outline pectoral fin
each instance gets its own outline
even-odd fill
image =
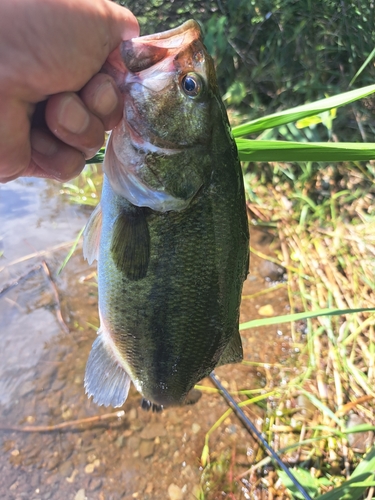
[[[93,261],[98,259],[101,232],[102,222],[102,213],[101,206],[99,203],[92,213],[86,225],[83,235],[84,240],[83,243],[83,253],[84,257],[90,265],[94,262]]]
[[[145,213],[145,209],[134,207],[134,212],[130,213],[124,211],[120,213],[115,222],[114,227],[111,245],[111,249],[112,257],[118,269],[125,274],[128,279],[133,280],[139,280],[146,276],[148,267],[150,252],[150,238],[148,226]]]
[[[218,362],[217,366],[221,366],[226,364],[235,363],[241,362],[243,358],[243,352],[241,338],[238,330],[234,332],[234,333],[230,341],[226,347]]]
[[[109,347],[104,345],[102,332],[98,331],[98,336],[94,342],[87,362],[84,383],[86,392],[89,397],[93,396],[93,400],[96,404],[100,405],[118,407],[122,406],[128,395],[131,380],[128,374],[115,358]]]

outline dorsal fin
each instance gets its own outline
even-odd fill
[[[144,208],[134,207],[133,212],[122,211],[117,218],[114,225],[111,246],[112,257],[118,269],[125,274],[128,279],[133,280],[139,280],[146,276],[148,267],[150,252],[150,236]]]
[[[83,253],[84,257],[88,262],[91,266],[94,260],[98,260],[98,257],[100,241],[102,222],[102,212],[100,202],[92,213],[86,225],[83,235],[84,240],[83,243]]]

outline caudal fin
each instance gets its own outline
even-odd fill
[[[118,407],[122,406],[127,398],[131,381],[130,377],[127,373],[114,357],[109,348],[104,345],[102,335],[99,330],[99,334],[94,342],[87,362],[84,383],[86,392],[89,397],[93,396],[93,401],[99,405]]]

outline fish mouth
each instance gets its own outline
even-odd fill
[[[159,33],[136,38],[122,42],[120,46],[120,53],[123,61],[130,72],[137,73],[153,66],[167,57],[180,52],[182,48],[187,46],[197,40],[201,39],[201,31],[198,23],[193,20],[189,20],[176,28]]]

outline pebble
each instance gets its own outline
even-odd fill
[[[18,486],[18,481],[15,481],[9,488],[9,490],[14,491]]]
[[[372,431],[365,431],[367,432],[349,433],[348,432],[347,437],[349,444],[354,451],[358,453],[365,453],[366,449],[372,444],[374,435]],[[366,423],[361,417],[354,413],[350,413],[347,423],[347,428],[349,429],[358,425],[364,424]]]
[[[60,380],[55,379],[51,387],[50,391],[52,392],[56,392],[60,390],[66,385],[66,381],[64,379]]]
[[[153,483],[151,482],[149,483],[148,483],[144,492],[146,494],[151,494],[153,490]]]
[[[171,483],[168,488],[168,495],[170,500],[182,500],[183,498],[183,493],[180,487],[173,483]]]
[[[50,474],[44,479],[43,484],[43,485],[48,487],[48,491],[49,490],[53,487],[53,485],[59,482],[59,479],[58,474]]]
[[[71,461],[66,461],[59,465],[59,474],[60,474],[65,477],[69,477],[72,473],[73,469],[73,465],[72,465]]]
[[[92,478],[89,483],[89,488],[88,486],[89,491],[95,491],[99,489],[102,485],[102,479],[98,478]]]
[[[84,470],[86,474],[90,474],[93,473],[95,469],[95,465],[92,463],[90,463],[86,465]]]
[[[140,438],[137,436],[130,436],[128,440],[127,441],[127,447],[131,450],[133,451],[138,449],[140,445]]]
[[[85,494],[85,490],[83,489],[79,489],[74,498],[74,500],[87,500],[87,498]]]
[[[52,456],[47,462],[45,468],[46,470],[50,471],[56,468],[60,463],[60,457],[58,456]]]
[[[142,459],[148,458],[149,457],[153,455],[155,446],[154,442],[150,441],[142,441],[139,448],[139,454]]]
[[[195,435],[196,434],[200,431],[201,427],[198,423],[193,423],[192,426],[192,431]]]
[[[100,461],[99,459],[95,459],[92,463],[88,463],[85,467],[85,473],[90,474],[94,472],[95,468],[99,467],[100,463]]]
[[[23,397],[29,393],[34,390],[34,385],[35,385],[33,381],[26,381],[21,387],[18,392],[18,396],[21,397]]]
[[[273,306],[270,304],[266,304],[266,305],[259,307],[258,311],[259,315],[264,316],[272,316],[275,314]]]
[[[138,415],[136,408],[131,408],[128,413],[127,416],[129,421],[136,420]]]
[[[124,443],[124,437],[125,436],[121,435],[116,439],[115,444],[115,445],[118,449],[119,448],[123,447]]]
[[[284,268],[281,266],[268,260],[262,260],[259,266],[259,272],[260,276],[261,276],[269,281],[277,281],[282,279],[285,272],[286,272]]]
[[[140,434],[140,437],[145,440],[153,440],[157,437],[162,437],[167,435],[165,434],[167,434],[164,423],[157,422],[149,425],[144,428]]]

